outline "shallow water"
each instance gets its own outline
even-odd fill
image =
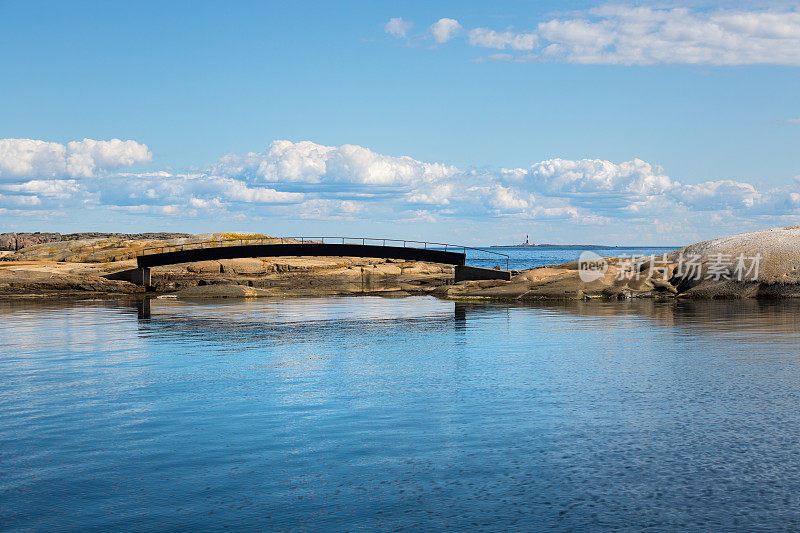
[[[424,297],[397,299],[363,297],[238,301],[205,303],[153,300],[148,310],[134,302],[0,302],[0,528],[51,530],[154,530],[234,528],[292,530],[407,529],[542,529],[627,528],[666,531],[789,529],[800,528],[800,302],[584,302],[544,305],[470,305]]]

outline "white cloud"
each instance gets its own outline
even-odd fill
[[[386,33],[398,38],[406,37],[408,31],[413,27],[413,23],[405,20],[399,17],[395,17],[390,19],[386,24],[384,28]]]
[[[555,20],[539,24],[538,35],[555,46],[547,52],[548,58],[578,63],[637,65],[672,63],[719,65],[766,64],[800,65],[800,12],[730,11],[693,12],[687,9],[658,10],[646,7],[635,8],[616,6],[609,6],[592,10],[587,18]]]
[[[674,196],[684,204],[700,211],[727,209],[744,209],[753,207],[763,196],[753,185],[729,180],[721,180],[719,181],[707,182],[696,185],[688,185],[681,187],[674,192]]]
[[[501,215],[524,214],[528,208],[532,206],[535,200],[533,195],[513,188],[497,184],[493,184],[488,186],[478,186],[470,187],[467,192],[489,209],[493,215]]]
[[[780,123],[793,124],[800,124],[800,117],[796,118],[792,118],[779,121]]]
[[[81,190],[79,183],[75,180],[67,180],[52,179],[48,180],[32,180],[19,183],[12,183],[0,184],[0,190],[10,192],[21,194],[34,194],[42,196],[63,199],[69,198]]]
[[[749,65],[762,64],[800,66],[800,9],[770,10],[740,9],[694,10],[683,8],[663,9],[611,5],[539,22],[529,31],[501,30],[479,27],[468,31],[468,44],[479,47],[526,52],[518,55],[494,54],[481,59],[507,61],[548,61],[587,64],[635,65],[674,64],[709,65]],[[438,43],[446,42],[458,34],[462,28],[454,19],[443,18],[431,26],[431,34]]]
[[[680,212],[687,213],[728,212],[729,216],[752,217],[766,215],[800,215],[800,184],[795,184],[786,188],[761,191],[751,184],[729,180],[708,181],[697,184],[683,184],[670,178],[661,167],[636,159],[620,163],[596,159],[572,160],[554,159],[533,164],[527,169],[502,170],[498,176],[499,181],[517,191],[531,191],[537,193],[536,205],[523,211],[535,217],[540,215],[539,208],[561,205],[563,209],[577,209],[576,214],[582,217],[595,216],[620,219],[650,217]]]
[[[297,219],[381,221],[472,220],[507,216],[509,220],[548,221],[568,220],[580,224],[609,224],[632,220],[639,224],[653,224],[655,220],[680,220],[687,224],[706,224],[716,219],[720,225],[771,217],[800,222],[800,181],[775,189],[763,190],[749,183],[724,179],[685,185],[671,178],[661,166],[637,159],[617,163],[600,159],[552,159],[533,163],[525,168],[471,171],[436,162],[423,162],[407,156],[384,155],[357,145],[326,146],[310,142],[274,141],[262,152],[226,156],[207,168],[188,173],[166,172],[122,173],[106,170],[113,165],[133,163],[145,157],[138,145],[81,143],[77,148],[39,141],[10,143],[14,156],[3,159],[4,180],[0,180],[0,208],[18,217],[20,212],[81,214],[85,209],[112,211],[145,217],[191,218],[211,211],[216,219]],[[91,166],[82,165],[68,178],[68,153],[90,154]],[[103,179],[81,179],[88,174]],[[47,168],[53,169],[48,176],[41,176]]]
[[[132,166],[138,163],[150,161],[152,156],[146,145],[130,140],[124,141],[117,139],[106,141],[98,141],[90,139],[85,139],[81,141],[75,141],[68,143],[66,153],[66,166],[67,174],[71,177],[94,177],[98,169],[106,170]]]
[[[462,27],[457,20],[449,18],[442,18],[430,26],[430,32],[436,42],[441,44],[450,40],[454,37],[461,31]]]
[[[296,208],[299,213],[301,218],[306,219],[333,220],[353,220],[361,213],[366,210],[363,205],[353,201],[347,201],[324,199],[316,199],[314,200],[309,200],[300,204]]]
[[[456,188],[454,184],[450,183],[444,183],[432,186],[423,190],[415,189],[406,195],[408,203],[448,205],[455,194]]]
[[[302,201],[304,197],[303,193],[283,192],[270,188],[256,187],[247,187],[244,183],[231,179],[219,179],[214,183],[219,186],[220,192],[225,197],[231,200],[243,202],[265,204],[272,204],[295,203]]]
[[[11,179],[36,177],[49,178],[63,176],[66,172],[66,163],[65,159],[66,149],[64,145],[37,140],[25,139],[0,139],[0,179]]]
[[[477,28],[469,31],[469,43],[474,46],[478,46],[490,48],[501,49],[509,48],[515,50],[533,50],[537,44],[538,36],[534,33],[516,33],[511,30],[500,32],[485,28]]]
[[[36,195],[8,195],[0,194],[0,205],[19,207],[28,207],[39,206],[42,202]]]
[[[665,175],[662,168],[637,159],[618,164],[598,159],[569,160],[553,159],[536,163],[528,169],[516,169],[503,171],[507,180],[528,189],[541,191],[553,196],[605,195],[609,194],[636,197],[661,194],[669,190],[674,185],[669,177]]]
[[[249,153],[243,156],[231,154],[224,157],[211,168],[211,173],[222,176],[240,178],[252,183],[270,184],[279,183],[322,184],[348,184],[371,186],[396,186],[417,183],[434,183],[451,177],[459,170],[454,167],[437,163],[424,163],[406,156],[396,157],[379,154],[358,145],[343,145],[339,147],[324,146],[311,142],[274,141],[266,151],[258,153]]]
[[[210,210],[221,210],[225,208],[226,204],[215,198],[208,200],[200,198],[192,197],[189,200],[189,206],[193,208],[199,209]]]
[[[107,141],[99,141],[88,139],[81,141],[71,142],[66,145],[38,140],[13,139],[0,139],[0,181],[16,181],[27,178],[87,178],[96,176],[100,170],[107,170],[149,161],[152,157],[146,145],[131,141],[122,141],[118,139]]]

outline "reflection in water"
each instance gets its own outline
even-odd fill
[[[151,319],[151,299],[147,298],[135,300],[137,311],[137,315],[139,319]]]
[[[0,302],[0,332],[6,349],[0,359],[0,496],[0,523],[9,529],[169,529],[186,528],[319,529],[545,529],[625,528],[665,530],[796,529],[800,523],[800,465],[795,452],[800,444],[799,303],[771,301],[660,302],[651,300],[499,304],[443,301],[431,298],[384,299],[367,297],[206,302],[170,301]]]

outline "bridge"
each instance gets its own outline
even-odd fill
[[[303,237],[263,238],[249,238],[203,241],[146,248],[136,254],[137,268],[108,275],[108,279],[120,279],[146,286],[151,284],[150,269],[157,266],[211,260],[260,257],[307,256],[362,257],[428,262],[455,266],[455,281],[495,279],[510,280],[511,275],[508,269],[509,258],[507,254],[484,249],[450,244],[410,240],[343,237]],[[481,268],[466,265],[467,250],[488,254],[505,263],[506,270]]]

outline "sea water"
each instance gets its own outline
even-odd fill
[[[515,305],[462,303],[426,297],[400,298],[352,297],[188,302],[160,299],[150,301],[0,302],[0,530],[74,531],[120,529],[141,531],[241,529],[252,530],[509,530],[629,528],[665,531],[796,529],[800,527],[800,304],[796,302],[661,302],[646,300]]]

